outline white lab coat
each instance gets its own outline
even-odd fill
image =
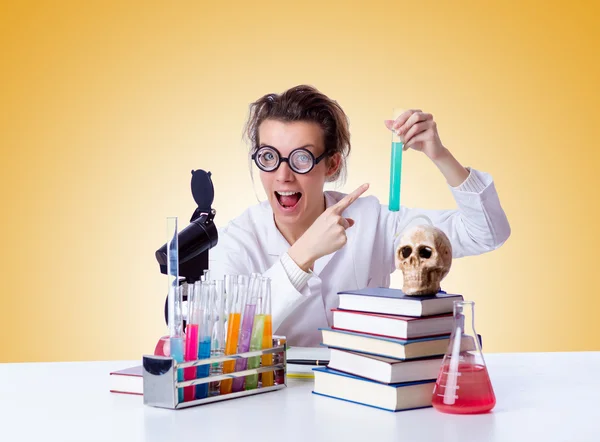
[[[316,261],[312,275],[299,292],[291,282],[279,258],[289,249],[290,245],[276,227],[271,207],[267,201],[248,208],[239,216],[220,229],[218,243],[209,253],[211,278],[221,278],[226,274],[249,274],[256,272],[271,278],[273,327],[274,334],[286,336],[289,344],[299,346],[318,346],[321,340],[319,328],[330,327],[332,323],[332,309],[338,306],[338,291],[369,287],[389,287],[391,274],[395,271],[394,254],[399,238],[398,234],[416,215],[425,215],[439,228],[445,232],[452,244],[454,258],[488,252],[501,246],[510,235],[510,227],[489,174],[471,169],[478,179],[480,192],[466,191],[460,187],[451,189],[458,207],[450,210],[428,210],[403,207],[397,212],[392,212],[374,196],[361,197],[343,212],[343,216],[355,219],[355,225],[347,230],[347,244],[339,250]],[[325,197],[327,208],[344,197],[343,192],[325,191]]]

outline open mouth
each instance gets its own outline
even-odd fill
[[[285,209],[293,209],[298,203],[302,197],[302,193],[298,192],[286,192],[280,191],[282,192],[275,191],[275,195],[281,207]]]

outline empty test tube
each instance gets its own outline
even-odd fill
[[[210,281],[211,287],[212,312],[214,316],[214,321],[211,348],[211,357],[220,357],[224,355],[225,345],[225,318],[224,316],[226,296],[224,289],[224,280]],[[209,389],[209,395],[213,396],[220,394],[220,381],[210,382]],[[223,371],[223,363],[213,363],[210,367],[210,375],[221,375]]]

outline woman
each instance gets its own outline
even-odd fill
[[[259,169],[261,181],[269,200],[249,208],[219,231],[219,242],[210,255],[211,277],[222,278],[224,274],[249,274],[256,272],[271,278],[272,296],[273,333],[287,336],[288,344],[298,346],[318,346],[321,338],[319,328],[332,326],[332,308],[338,307],[338,291],[380,286],[389,287],[391,273],[395,270],[394,253],[398,235],[410,219],[424,214],[448,236],[452,244],[454,258],[491,251],[503,244],[510,235],[510,227],[500,203],[491,177],[485,173],[463,167],[441,143],[433,116],[418,110],[407,110],[394,121],[386,120],[384,125],[404,137],[405,149],[412,149],[427,155],[444,175],[456,201],[458,209],[434,211],[401,207],[399,212],[391,212],[373,196],[359,197],[369,188],[366,183],[349,194],[324,190],[324,183],[337,180],[345,173],[346,159],[350,152],[350,138],[347,118],[337,103],[310,86],[302,85],[290,89],[280,95],[268,94],[251,104],[246,133],[251,143],[250,156]]]

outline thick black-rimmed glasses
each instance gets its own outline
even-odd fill
[[[291,151],[288,157],[282,157],[278,150],[270,146],[262,146],[251,156],[258,168],[266,172],[272,172],[278,169],[282,162],[287,162],[292,171],[299,174],[305,174],[311,171],[322,159],[329,153],[325,152],[317,158],[308,150],[304,148],[298,148]]]

